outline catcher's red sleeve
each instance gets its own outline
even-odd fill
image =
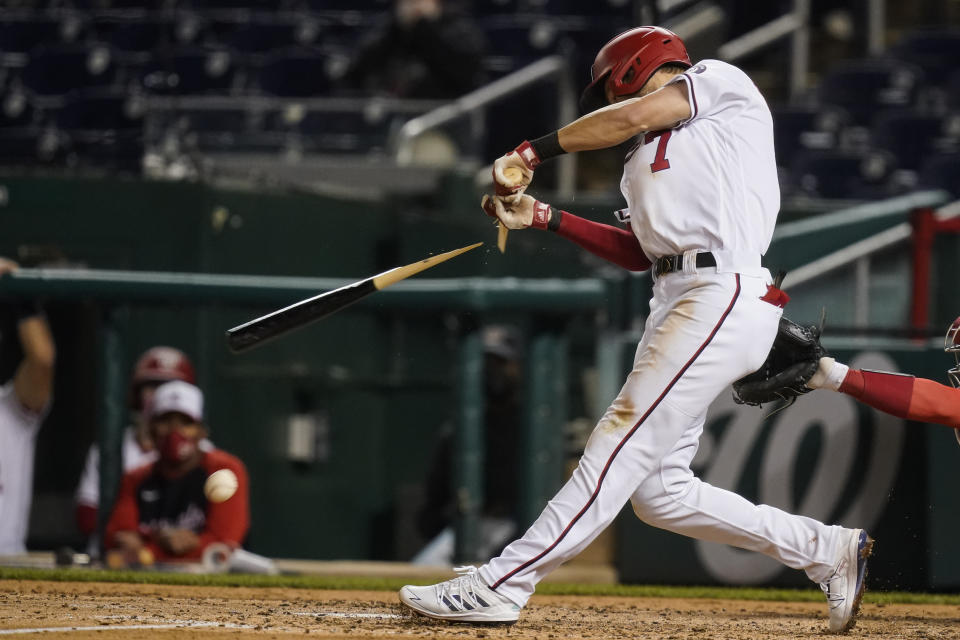
[[[637,238],[632,231],[588,220],[562,210],[554,209],[554,213],[562,216],[556,233],[572,241],[593,254],[631,271],[643,271],[650,268],[651,262],[642,251]]]
[[[960,390],[927,379],[886,373],[850,369],[839,390],[877,409],[905,419],[923,422],[942,424],[960,429]]]

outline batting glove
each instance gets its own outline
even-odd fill
[[[484,211],[490,216],[496,218],[508,229],[519,229],[530,228],[547,229],[552,215],[552,207],[548,204],[540,202],[531,196],[524,194],[519,194],[509,203],[505,197],[484,195],[481,205]]]
[[[518,199],[532,180],[534,170],[542,162],[529,141],[524,141],[515,149],[495,161],[493,167],[493,178],[496,195],[511,201]]]

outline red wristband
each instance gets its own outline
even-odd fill
[[[533,170],[543,162],[533,147],[530,142],[526,140],[515,148],[514,152],[518,154],[528,169]]]
[[[551,205],[539,201],[535,201],[533,207],[533,218],[530,226],[534,228],[546,230],[551,218]]]

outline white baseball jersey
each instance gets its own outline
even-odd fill
[[[743,71],[723,61],[704,60],[669,82],[685,82],[692,117],[672,130],[647,133],[628,154],[620,187],[629,206],[631,226],[648,258],[681,254],[690,250],[715,252],[719,271],[756,272],[771,240],[780,202],[770,111],[756,86]]]
[[[44,414],[31,411],[21,404],[15,393],[12,379],[0,388],[0,554],[24,553],[30,513],[36,436],[39,430]]]
[[[76,491],[75,499],[78,504],[97,508],[99,504],[99,450],[96,444],[90,447],[82,475]],[[154,462],[160,457],[155,450],[144,451],[137,441],[134,427],[129,427],[124,431],[121,449],[123,473]]]

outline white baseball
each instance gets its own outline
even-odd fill
[[[210,502],[217,503],[224,502],[232,497],[235,493],[238,487],[238,480],[234,472],[230,469],[224,468],[213,472],[207,479],[204,486],[204,492],[206,497]]]

